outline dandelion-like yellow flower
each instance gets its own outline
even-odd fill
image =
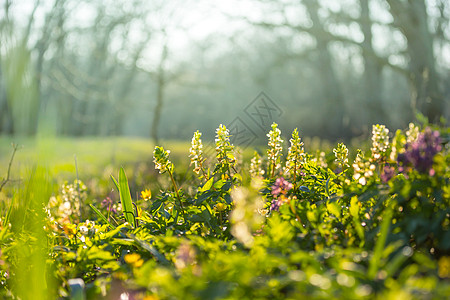
[[[124,259],[126,263],[134,267],[135,268],[137,268],[143,265],[144,262],[140,255],[136,253],[131,253],[133,254],[128,254],[124,256]]]
[[[143,191],[141,191],[141,198],[146,201],[150,200],[152,195],[152,194],[150,189],[146,189]]]
[[[226,209],[226,205],[223,203],[220,202],[216,204],[215,207],[217,210],[217,211],[221,212],[225,210]]]

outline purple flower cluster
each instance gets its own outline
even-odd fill
[[[117,213],[117,211],[115,207],[113,205],[113,200],[109,198],[111,197],[106,197],[101,203],[101,207],[104,208],[106,208],[106,210],[111,212],[115,214]]]
[[[271,203],[270,210],[273,211],[278,211],[282,203],[282,200],[280,199],[273,199]]]
[[[286,201],[284,195],[286,195],[288,191],[292,189],[293,185],[282,177],[276,179],[275,183],[272,187],[272,191],[271,192],[274,198],[277,198],[272,200],[270,208],[271,211],[278,211],[282,203]]]
[[[281,194],[285,194],[293,187],[292,183],[289,182],[282,177],[276,179],[275,183],[272,187],[272,191],[271,192],[274,197],[278,197]]]
[[[383,168],[381,175],[380,174],[381,181],[385,183],[388,182],[393,176],[394,178],[395,172],[395,168],[391,166],[387,165]]]
[[[440,135],[438,131],[433,131],[428,126],[423,133],[419,134],[417,140],[411,143],[407,143],[405,146],[406,151],[399,154],[397,160],[399,164],[399,172],[404,172],[406,167],[412,166],[421,173],[427,173],[431,176],[434,175],[434,170],[432,169],[433,159],[436,154],[442,149],[441,143]]]

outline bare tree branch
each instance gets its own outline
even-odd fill
[[[12,164],[15,154],[16,153],[18,149],[18,145],[14,144],[12,144],[13,150],[11,157],[9,161],[6,178],[2,180],[1,184],[0,185],[0,192],[1,192],[3,188],[10,180],[10,173]]]

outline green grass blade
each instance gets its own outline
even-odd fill
[[[110,223],[107,219],[94,205],[90,204],[90,206],[99,217],[107,224],[113,229],[117,228],[116,227]]]
[[[161,263],[165,265],[169,265],[170,264],[168,260],[166,259],[164,255],[163,255],[155,248],[148,243],[138,238],[134,235],[132,234],[127,235],[132,238],[141,248],[149,252]]]
[[[122,207],[125,218],[126,221],[133,226],[135,225],[135,217],[133,211],[133,207],[131,195],[129,188],[128,181],[125,172],[123,168],[121,168],[119,172],[119,192],[122,205]]]
[[[5,217],[4,224],[8,225],[10,221],[10,218],[14,204],[15,200],[15,199],[14,195],[11,199],[11,202],[6,215]]]
[[[369,264],[368,277],[371,279],[375,279],[380,266],[380,261],[382,257],[383,250],[385,246],[386,240],[389,233],[389,229],[391,224],[391,221],[393,214],[392,208],[388,207],[384,213],[382,222],[380,227],[380,234],[376,243],[374,252]]]
[[[116,187],[117,191],[119,191],[119,185],[117,181],[113,176],[114,175],[110,175],[111,178]]]

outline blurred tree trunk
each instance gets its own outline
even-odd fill
[[[157,84],[157,88],[156,103],[155,108],[153,114],[153,118],[151,130],[151,136],[156,145],[159,143],[158,127],[160,122],[162,109],[163,105],[165,88],[166,84],[165,71],[165,65],[168,55],[167,41],[164,43],[162,52],[156,76]]]
[[[28,119],[25,130],[27,135],[35,135],[37,131],[40,112],[39,108],[40,106],[40,100],[38,92],[36,89],[35,81],[34,84],[27,86],[30,90],[31,94],[28,95],[29,99],[29,111],[27,111]],[[40,0],[36,0],[32,11],[27,24],[24,34],[22,38],[22,46],[24,50],[28,50],[28,43],[35,18],[35,14],[37,10],[40,5]],[[30,58],[27,68],[26,72],[36,72],[33,69],[33,65]],[[28,51],[28,55],[32,56],[31,55],[30,51]]]
[[[3,69],[4,65],[2,61],[3,57],[2,49],[0,49],[0,134],[13,134],[14,130],[12,112],[8,104],[8,98],[6,77],[3,73]],[[11,26],[9,16],[9,11],[11,4],[11,0],[6,0],[3,7],[4,11],[4,18],[0,22],[0,36],[2,44],[6,38],[9,37],[9,33]]]
[[[8,103],[8,97],[6,88],[5,79],[2,75],[3,75],[2,70],[2,65],[0,61],[0,133],[11,135],[14,134],[14,124],[11,110]]]
[[[345,111],[344,96],[333,65],[333,59],[329,49],[329,44],[331,41],[323,26],[322,22],[319,17],[318,10],[320,5],[315,1],[304,1],[307,10],[312,22],[312,31],[319,33],[315,35],[317,43],[318,66],[317,70],[323,83],[323,92],[327,106],[323,109],[326,114],[327,120],[323,122],[323,129],[329,137],[335,138],[344,136],[344,119]]]
[[[385,120],[385,110],[382,101],[382,64],[379,63],[371,53],[375,53],[373,45],[372,23],[369,12],[369,6],[370,0],[360,0],[361,11],[360,24],[361,30],[364,36],[362,44],[363,49],[362,54],[364,62],[364,87],[365,92],[364,96],[367,104],[364,110],[366,112],[361,111],[362,114],[368,113],[369,117],[366,125],[369,125],[386,121]]]
[[[414,110],[419,110],[428,118],[430,122],[438,122],[445,110],[445,106],[444,97],[441,89],[439,76],[436,70],[433,43],[433,37],[429,29],[427,10],[426,5],[424,0],[410,0],[406,1],[388,0],[390,11],[394,18],[394,25],[403,33],[407,40],[408,47],[407,51],[410,60],[409,65],[410,77],[412,85],[412,106]]]
[[[144,41],[142,41],[138,48],[135,52],[133,58],[131,71],[130,69],[120,87],[117,98],[118,102],[115,106],[114,115],[115,116],[114,121],[110,134],[117,135],[123,134],[122,133],[125,121],[126,114],[126,110],[124,109],[128,107],[128,96],[132,90],[132,84],[138,72],[137,63],[150,38],[150,33]]]
[[[41,109],[45,108],[46,104],[48,100],[44,98],[42,88],[42,82],[44,66],[44,56],[52,41],[51,37],[52,29],[52,20],[57,19],[56,29],[57,29],[56,43],[57,47],[56,55],[54,55],[53,60],[56,58],[61,56],[61,52],[64,46],[64,41],[66,33],[63,29],[65,20],[65,0],[61,1],[55,1],[51,10],[46,14],[44,24],[40,33],[40,37],[36,43],[35,48],[37,52],[35,71],[35,78],[37,93],[38,102]]]

